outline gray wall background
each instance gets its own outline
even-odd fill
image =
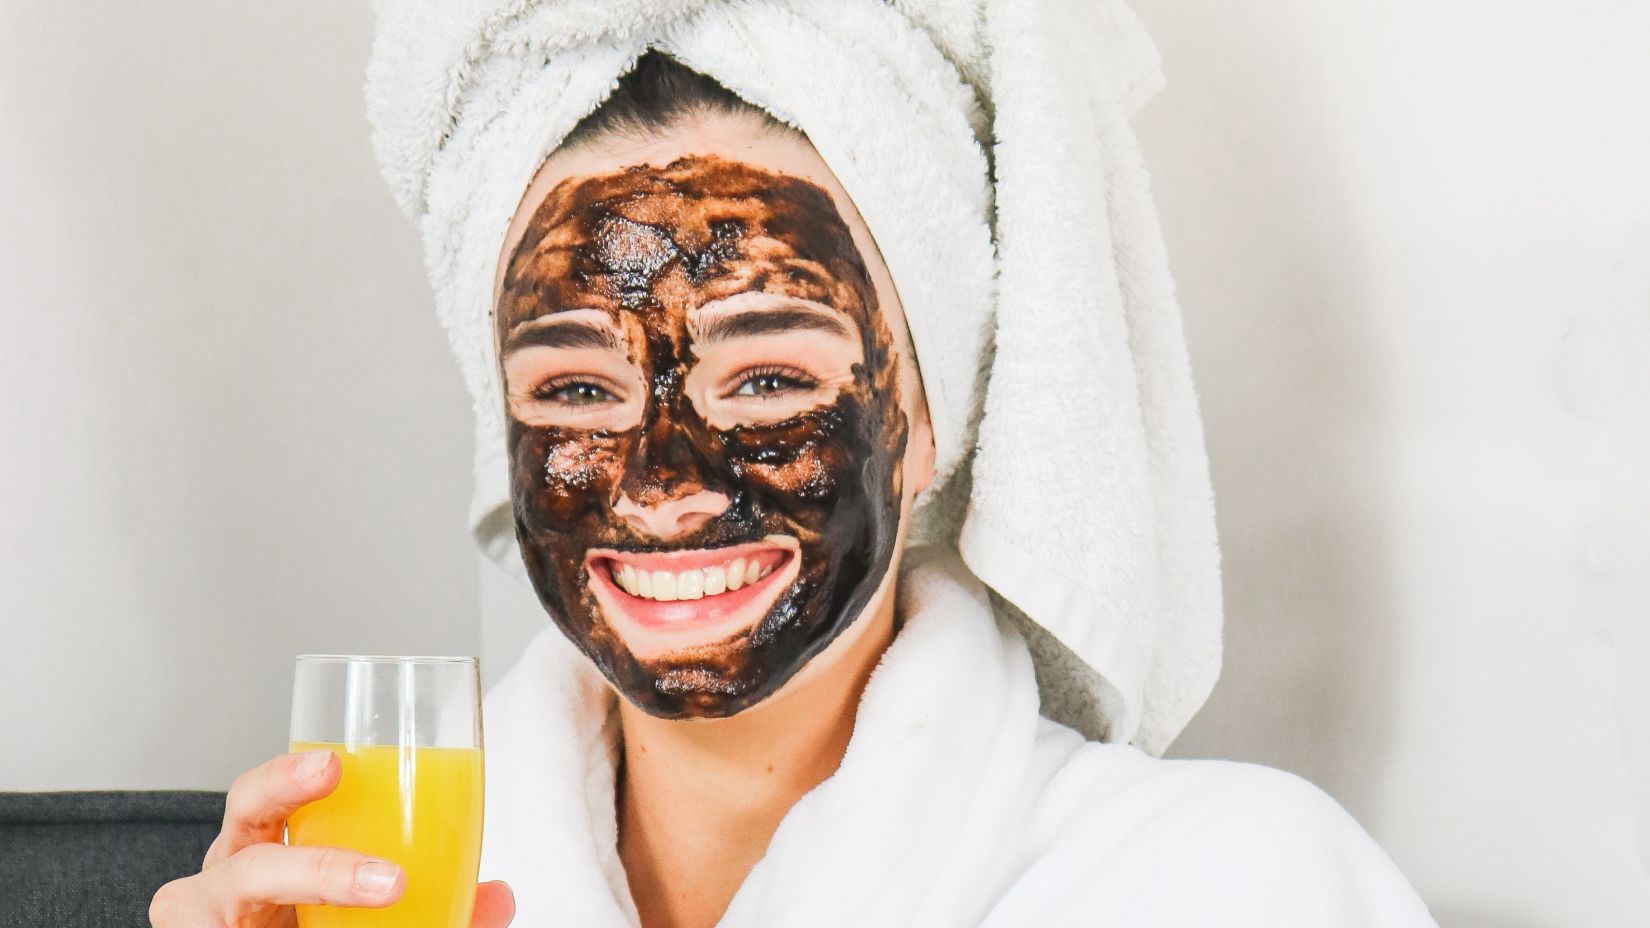
[[[1171,85],[1137,118],[1179,280],[1209,437],[1227,571],[1228,668],[1210,704],[1172,753],[1257,760],[1303,773],[1341,800],[1389,850],[1448,927],[1546,928],[1650,924],[1650,463],[1650,4],[1591,0],[1224,3],[1134,0],[1162,47]],[[495,676],[540,622],[529,596],[473,556],[463,527],[469,460],[467,402],[433,317],[413,230],[396,212],[371,166],[359,89],[371,23],[365,4],[71,6],[0,0],[0,613],[0,788],[226,786],[235,773],[283,747],[292,654],[309,650],[480,653]]]
[[[1650,925],[1650,169],[1650,3],[1603,0],[1201,3],[1191,0],[1139,0],[1138,9],[1161,42],[1172,86],[1138,119],[1182,293],[1209,437],[1226,567],[1227,673],[1176,753],[1256,759],[1302,773],[1342,799],[1416,881],[1446,928]]]
[[[293,655],[302,651],[475,653],[479,636],[476,570],[464,527],[468,402],[433,317],[414,232],[384,192],[371,161],[360,90],[371,21],[365,4],[55,4],[0,0],[0,480],[0,707],[0,787],[226,787],[237,772],[285,748]]]

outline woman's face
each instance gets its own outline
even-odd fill
[[[900,392],[901,360],[885,309],[894,293],[856,213],[838,210],[848,200],[807,142],[726,120],[672,130],[641,149],[597,146],[552,159],[528,193],[506,252],[494,320],[508,413],[507,436],[517,534],[529,575],[548,613],[632,703],[653,714],[670,717],[726,717],[772,694],[851,625],[883,591],[900,543],[912,415]]]

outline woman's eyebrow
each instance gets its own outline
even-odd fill
[[[758,307],[715,314],[696,328],[695,342],[710,343],[738,338],[781,333],[799,330],[812,330],[825,331],[846,338],[852,338],[853,334],[835,312],[803,304],[789,304],[776,307]]]
[[[508,352],[527,347],[621,349],[619,338],[610,328],[586,319],[564,318],[549,314],[516,325],[506,337],[504,351]]]

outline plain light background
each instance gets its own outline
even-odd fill
[[[1595,0],[1387,2],[1134,0],[1163,51],[1170,85],[1137,118],[1180,289],[1209,440],[1226,568],[1227,668],[1209,706],[1170,753],[1256,760],[1302,773],[1341,800],[1394,856],[1447,928],[1548,928],[1650,924],[1650,216],[1650,4]],[[494,677],[540,621],[527,594],[473,555],[464,527],[470,449],[467,401],[434,319],[413,229],[395,210],[371,163],[359,86],[371,31],[367,5],[42,4],[0,0],[0,632],[0,788],[226,787],[236,773],[284,747],[292,654],[307,650],[480,653]]]

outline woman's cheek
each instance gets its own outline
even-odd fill
[[[518,511],[526,515],[532,528],[565,531],[572,523],[601,508],[622,476],[624,458],[622,437],[616,435],[541,428],[523,428],[515,437],[512,478]]]
[[[624,458],[616,438],[585,436],[548,444],[545,463],[546,487],[549,492],[571,494],[601,491],[604,499],[606,489],[617,484],[622,476]]]
[[[829,498],[835,485],[835,478],[816,445],[805,449],[782,464],[750,463],[736,469],[743,480],[777,494],[811,500]]]
[[[745,445],[733,453],[732,468],[739,480],[769,496],[806,504],[827,504],[837,496],[841,481],[851,479],[852,463],[845,449],[822,437],[800,440],[793,434],[768,447]]]

